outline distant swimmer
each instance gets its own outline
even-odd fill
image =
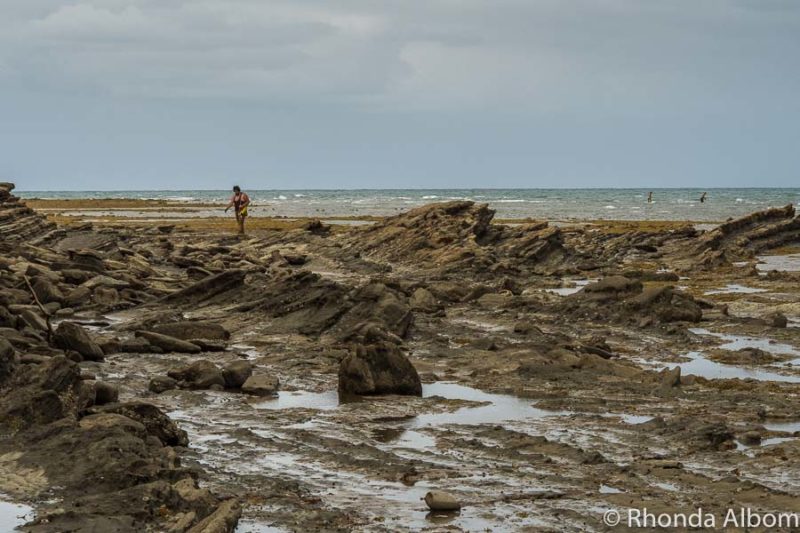
[[[701,202],[699,203],[704,203],[706,199],[707,195],[707,193],[705,192],[703,192],[699,200]]]
[[[653,201],[653,191],[649,192],[647,200],[647,203],[652,203]]]
[[[225,213],[233,206],[239,230],[239,234],[243,235],[245,232],[245,221],[248,214],[248,207],[250,204],[250,200],[248,195],[241,191],[240,187],[237,185],[233,187],[233,194],[228,205],[225,209]]]

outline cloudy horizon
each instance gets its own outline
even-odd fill
[[[800,4],[791,0],[732,0],[653,2],[626,0],[497,0],[437,0],[371,3],[361,0],[345,0],[333,6],[317,0],[262,2],[251,0],[6,0],[0,8],[0,181],[13,181],[23,190],[227,189],[234,181],[252,189],[578,187],[790,187],[798,183],[800,156],[800,71]]]

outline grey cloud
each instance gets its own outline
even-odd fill
[[[800,2],[789,0],[245,0],[1,0],[0,11],[0,175],[34,176],[41,185],[55,175],[68,174],[72,187],[107,186],[107,175],[127,185],[133,177],[147,176],[149,186],[161,186],[164,173],[182,177],[170,187],[214,185],[220,174],[286,176],[277,186],[297,186],[295,176],[311,176],[308,186],[553,185],[530,176],[568,177],[558,185],[640,184],[643,176],[656,176],[665,185],[677,185],[676,175],[692,185],[709,176],[753,185],[753,175],[796,183],[800,72]]]
[[[198,1],[90,0],[68,3],[39,0],[6,0],[8,15],[0,54],[3,76],[26,75],[45,84],[75,83],[117,93],[159,97],[199,96],[262,99],[339,98],[350,103],[416,109],[505,106],[536,111],[603,105],[626,100],[633,109],[670,96],[689,106],[698,97],[703,106],[718,82],[735,88],[737,75],[774,75],[753,62],[754,55],[773,54],[776,46],[790,47],[787,53],[798,52],[797,38],[778,43],[763,34],[765,23],[800,28],[800,11],[789,3],[773,0],[763,5],[750,0],[699,2],[684,0],[669,2],[563,0],[511,1],[416,0],[399,2],[362,2],[215,0]],[[785,76],[788,84],[797,89],[797,77]],[[25,72],[31,65],[41,71]]]

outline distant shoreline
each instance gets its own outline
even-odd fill
[[[800,201],[800,189],[729,189],[709,190],[706,203],[700,202],[699,190],[679,189],[653,190],[653,203],[647,203],[648,190],[615,189],[571,190],[539,189],[517,190],[506,189],[484,190],[445,189],[441,190],[396,190],[327,191],[304,190],[300,192],[255,190],[247,190],[252,200],[251,218],[296,219],[334,219],[342,221],[374,221],[432,203],[455,201],[471,201],[488,204],[496,213],[495,219],[517,223],[527,220],[546,220],[556,223],[575,223],[593,221],[665,221],[713,224],[772,207],[780,207]],[[63,193],[19,193],[30,206],[47,214],[68,217],[113,217],[121,219],[166,218],[180,219],[217,218],[226,216],[223,210],[229,199],[228,191],[126,191],[113,193],[93,191]]]

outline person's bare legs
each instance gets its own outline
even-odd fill
[[[244,235],[245,233],[245,221],[246,217],[241,215],[237,213],[236,218],[239,230],[239,235]]]

